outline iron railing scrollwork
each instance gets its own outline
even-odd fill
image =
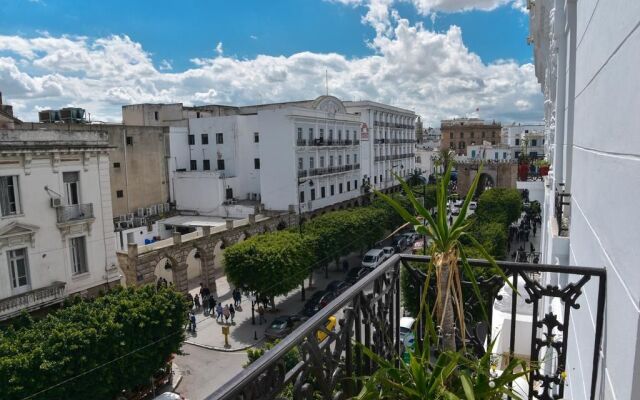
[[[345,399],[357,394],[362,384],[360,377],[369,375],[377,369],[375,363],[362,352],[360,346],[365,346],[380,357],[399,360],[401,346],[400,335],[401,301],[400,269],[407,271],[409,280],[419,289],[415,295],[421,298],[425,276],[415,265],[430,263],[430,257],[400,254],[394,256],[375,269],[308,320],[273,348],[218,390],[210,395],[208,399],[240,399],[247,400],[276,398],[290,384],[294,399],[307,399],[316,396],[327,399]],[[570,324],[572,310],[579,309],[582,292],[590,282],[596,281],[597,307],[595,316],[596,326],[593,342],[594,347],[591,383],[591,399],[595,399],[596,380],[599,375],[599,356],[602,337],[606,276],[604,268],[592,268],[508,262],[497,263],[518,290],[518,296],[513,296],[500,277],[490,275],[477,280],[484,300],[497,300],[500,314],[511,314],[502,320],[504,324],[510,324],[510,330],[505,329],[505,352],[500,357],[526,356],[533,367],[529,377],[530,385],[525,396],[529,399],[541,400],[562,398],[564,391],[563,373],[566,367]],[[487,307],[489,322],[476,319],[479,300],[463,288],[466,317],[467,332],[457,340],[461,346],[463,341],[481,356],[493,338],[492,327],[496,317],[491,307]],[[524,306],[531,315],[531,329],[528,333],[520,327],[516,333],[516,321]],[[288,372],[284,365],[284,356],[295,347],[300,351],[301,361]],[[317,332],[323,329],[325,321],[334,314],[339,322],[335,331],[325,331],[327,338],[318,342]],[[530,340],[530,353],[526,355],[515,353],[516,334]],[[489,269],[492,265],[483,260],[468,260],[474,268]],[[423,327],[416,328],[416,345],[421,347]],[[435,288],[428,284],[428,297],[433,298]],[[559,303],[560,307],[549,307],[550,301]]]

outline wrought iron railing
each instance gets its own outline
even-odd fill
[[[414,295],[419,299],[424,289],[424,274],[415,266],[428,264],[431,257],[398,254],[375,269],[308,320],[274,347],[211,395],[207,399],[275,399],[289,384],[294,399],[319,398],[347,398],[358,393],[363,383],[359,378],[371,374],[377,367],[354,343],[359,343],[386,359],[391,359],[401,353],[400,320],[402,316],[400,270],[404,269],[415,288]],[[532,367],[524,395],[531,399],[562,398],[565,388],[564,374],[567,357],[571,311],[580,307],[583,289],[588,282],[595,280],[596,304],[594,346],[591,382],[591,399],[595,398],[596,381],[599,374],[599,358],[603,327],[606,276],[604,268],[595,268],[504,262],[497,262],[519,292],[517,296],[510,296],[511,291],[498,276],[478,282],[484,297],[496,300],[494,306],[504,317],[501,321],[511,327],[503,330],[503,353],[496,356],[508,359],[515,356],[527,360]],[[488,343],[495,339],[484,321],[477,323],[469,319],[464,340],[476,353],[483,354]],[[299,350],[302,361],[289,370],[284,366],[285,355],[295,347]],[[521,325],[516,333],[517,316],[529,313],[530,329],[526,333]],[[329,332],[323,328],[326,320],[334,314],[339,321],[335,331]],[[467,310],[477,307],[478,300],[471,296],[464,299]],[[490,268],[490,263],[480,260],[469,260],[472,265],[479,268]],[[556,314],[548,306],[552,300],[559,303],[563,312]],[[496,312],[489,312],[489,328],[500,319]],[[421,347],[423,327],[417,326],[416,346]],[[525,338],[526,355],[520,347],[516,353],[516,337],[522,336],[518,340],[519,346]],[[317,334],[322,329],[328,336],[319,342]],[[555,353],[553,357],[540,356]],[[580,332],[582,338],[589,334]]]
[[[89,219],[94,219],[93,206],[91,202],[86,204],[82,204],[66,205],[56,207],[57,223],[60,224]]]
[[[571,206],[570,198],[571,194],[564,191],[564,185],[562,184],[562,189],[557,188],[555,194],[555,216],[558,228],[558,236],[564,236],[568,235],[569,224],[568,219],[565,213],[564,214],[565,208]]]
[[[57,281],[48,286],[31,290],[27,292],[11,296],[0,300],[0,319],[5,319],[13,316],[24,310],[32,310],[52,303],[58,301],[63,301],[66,283]]]

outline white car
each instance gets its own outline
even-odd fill
[[[406,336],[412,332],[413,326],[416,320],[412,317],[402,317],[399,324],[400,326],[400,338],[402,342]]]
[[[384,254],[384,258],[385,260],[390,258],[395,252],[395,251],[394,247],[389,246],[387,247],[383,247]]]
[[[185,400],[185,397],[182,396],[178,394],[171,392],[165,392],[155,397],[153,400]]]
[[[380,249],[372,249],[365,254],[362,259],[362,267],[371,268],[371,269],[375,268],[382,263],[385,259],[385,254],[384,250]]]
[[[469,209],[472,210],[476,210],[477,206],[477,202],[473,201],[472,200],[469,204]]]

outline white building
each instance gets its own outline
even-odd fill
[[[170,127],[170,192],[179,210],[239,219],[255,212],[255,206],[260,203],[267,210],[287,211],[291,207],[306,212],[357,197],[361,194],[362,175],[360,171],[361,156],[360,137],[360,116],[348,113],[340,100],[331,96],[321,96],[316,100],[238,107],[236,115],[194,118],[189,119],[187,128]]]
[[[349,101],[344,103],[348,112],[359,116],[362,123],[362,136],[360,149],[362,154],[361,169],[362,177],[371,185],[376,188],[387,188],[397,185],[398,181],[392,177],[394,173],[405,178],[415,170],[415,158],[414,145],[416,141],[415,132],[415,125],[416,115],[413,111],[370,101],[361,101],[353,102]]]
[[[542,249],[545,263],[605,267],[607,272],[604,336],[601,346],[595,399],[640,399],[640,271],[638,264],[640,258],[638,226],[640,216],[637,200],[640,196],[640,77],[640,1],[606,1],[537,0],[530,3],[531,41],[534,45],[535,71],[545,97],[545,131],[551,170],[544,183],[545,195]],[[590,398],[591,394],[592,357],[597,305],[597,279],[586,284],[580,309],[572,311],[567,370],[569,376],[566,397],[574,400]],[[554,210],[554,196],[563,189],[570,194],[570,205],[559,208],[561,215]],[[561,217],[560,228],[555,217]]]
[[[478,145],[469,145],[466,150],[466,159],[499,162],[510,162],[513,158],[512,147],[502,144],[493,145],[489,142],[486,141]]]
[[[38,130],[2,130],[0,137],[0,320],[17,315],[22,310],[32,310],[59,302],[70,294],[91,295],[112,282],[118,284],[120,275],[116,266],[112,217],[107,134],[103,132]]]
[[[544,158],[545,152],[544,148],[545,142],[544,125],[540,124],[530,124],[526,125],[513,123],[512,125],[503,126],[501,134],[501,143],[512,147],[512,158],[517,159],[525,146],[527,149],[527,155],[531,158],[535,159]]]

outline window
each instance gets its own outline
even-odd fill
[[[377,176],[374,176],[374,184],[377,184]]]
[[[30,285],[29,269],[26,248],[8,250],[8,260],[12,289],[19,291],[22,290],[28,290]]]
[[[195,136],[191,134],[189,134],[188,137],[188,145],[195,145]]]
[[[190,160],[190,170],[192,171],[197,170],[197,160]]]
[[[114,162],[113,165],[114,168],[120,168],[120,163],[118,162]]]
[[[196,118],[200,118],[201,116],[200,112],[198,111],[196,114]]]
[[[84,236],[70,239],[70,248],[72,269],[73,275],[76,275],[88,272],[86,257],[86,241]]]
[[[351,189],[351,182],[349,181],[347,181],[347,191],[350,191]]]
[[[207,145],[208,143],[208,134],[201,134],[201,144],[203,145]]]
[[[314,132],[313,128],[309,128],[308,135],[309,142],[313,142],[314,138]]]
[[[330,185],[330,195],[333,196],[334,194],[334,185]]]
[[[464,138],[464,132],[460,132],[460,138]]]
[[[311,189],[310,192],[310,198],[312,201],[315,200],[315,189]]]
[[[495,138],[496,137],[496,133],[494,130],[492,133],[492,138]]]
[[[324,137],[324,130],[325,129],[321,128],[319,130],[319,137],[320,141],[323,141]]]
[[[65,193],[66,203],[68,205],[74,205],[79,204],[79,172],[63,172],[63,180]]]
[[[123,196],[123,190],[117,190],[116,193],[117,198],[122,198]]]
[[[338,130],[338,141],[342,141],[342,131],[340,130]]]
[[[357,164],[358,163],[357,154],[354,154],[353,156],[353,160],[354,164]]]
[[[494,159],[497,160],[499,159],[499,154],[500,153],[496,152],[494,154]]]
[[[520,145],[520,139],[517,139],[516,137],[515,141],[515,145],[518,146]]]
[[[309,160],[309,167],[310,169],[314,169],[315,167],[315,162],[314,157],[310,157]]]
[[[216,144],[223,144],[223,133],[216,133]]]
[[[21,212],[19,199],[18,180],[18,176],[0,176],[0,215],[4,216],[20,214]]]
[[[382,183],[383,180],[382,175],[381,173],[379,176],[379,181]]]
[[[302,141],[303,139],[302,134],[303,136],[303,129],[301,128],[297,128],[297,139],[298,141]]]
[[[529,130],[526,130],[523,132],[528,133],[529,133]]]
[[[354,190],[358,188],[358,181],[356,180],[354,180]]]
[[[491,141],[491,144],[494,145],[497,143],[495,141]]]
[[[536,139],[532,139],[531,142],[531,146],[537,146],[537,141]]]
[[[503,159],[506,159],[507,157],[507,153],[505,152],[503,152]]]
[[[320,164],[319,166],[320,168],[324,168],[325,166],[325,158],[324,156],[320,156],[319,160]]]
[[[298,170],[303,170],[304,168],[303,158],[298,158]]]
[[[300,191],[299,196],[299,202],[302,203],[305,201],[304,191]]]
[[[331,155],[329,157],[329,167],[333,167],[334,165],[334,157],[335,156]]]
[[[474,132],[472,132],[474,131],[470,132],[470,137],[473,138],[474,138]]]
[[[258,158],[254,158],[254,169],[260,169],[260,159]]]
[[[342,166],[342,155],[338,155],[338,166]]]
[[[254,132],[254,143],[259,143],[259,132]],[[301,137],[301,133],[300,131],[300,135]]]
[[[339,188],[339,193],[342,193],[343,191],[343,184],[341,183],[340,182],[338,186]]]
[[[154,112],[154,117],[155,121],[158,121],[159,119],[159,112],[157,111]]]
[[[203,162],[203,170],[210,170],[210,160],[206,159],[204,159]]]
[[[228,200],[233,199],[233,189],[231,187],[227,187],[225,190],[225,198]]]
[[[350,156],[348,153],[346,156],[346,164],[349,165],[350,163]]]
[[[225,163],[224,159],[218,159],[217,162],[217,169],[220,170],[225,170]]]
[[[320,188],[321,192],[321,198],[325,198],[326,193],[325,192],[325,188],[324,186]]]
[[[332,141],[333,139],[333,130],[331,129],[329,129],[329,141]]]
[[[133,145],[133,138],[131,136],[127,136],[126,139],[126,145]]]
[[[482,138],[485,138],[486,136],[486,132],[483,131],[482,134]]]
[[[450,132],[450,139],[453,139],[454,137],[454,133],[452,132]]]

